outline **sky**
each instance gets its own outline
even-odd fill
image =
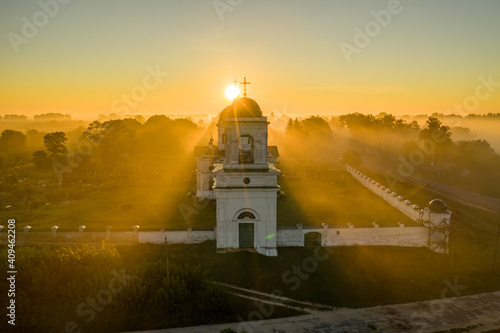
[[[248,79],[248,96],[256,100],[265,114],[318,115],[343,114],[352,112],[406,114],[454,113],[458,114],[500,112],[500,1],[494,0],[399,0],[370,1],[302,0],[202,0],[169,1],[165,0],[1,0],[0,8],[0,114],[24,114],[29,116],[50,112],[68,113],[80,117],[92,117],[102,114],[216,114],[231,102],[224,95],[224,90],[234,80]]]

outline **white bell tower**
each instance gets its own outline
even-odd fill
[[[277,230],[276,205],[279,188],[277,184],[277,177],[280,172],[274,165],[268,162],[268,123],[259,106],[254,100],[246,97],[246,85],[250,83],[245,80],[241,83],[245,86],[244,97],[235,99],[231,105],[223,110],[220,116],[218,124],[218,147],[223,155],[223,164],[214,168],[215,182],[213,189],[215,195],[217,207],[216,235],[218,252],[223,252],[229,249],[242,248],[254,248],[257,252],[269,256],[277,256],[276,242]]]

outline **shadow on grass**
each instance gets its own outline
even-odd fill
[[[459,254],[457,259],[460,263],[453,272],[449,271],[449,256],[432,253],[426,248],[391,247],[387,246],[373,247],[358,246],[329,248],[331,253],[327,253],[325,248],[278,248],[278,257],[266,257],[252,252],[244,251],[222,254],[215,254],[215,242],[211,241],[195,245],[173,245],[169,247],[169,259],[173,264],[186,265],[199,265],[211,280],[235,285],[268,293],[278,290],[286,297],[299,300],[316,302],[339,307],[360,307],[401,303],[440,298],[446,281],[453,284],[456,277],[458,284],[468,287],[460,292],[463,295],[500,289],[500,281],[484,265],[478,266],[475,262],[476,258],[466,258]],[[131,256],[151,257],[157,259],[165,255],[164,249],[160,246],[148,244],[138,244]],[[315,251],[327,259],[312,264],[312,258],[316,257]],[[120,251],[131,252],[131,247],[123,247]]]

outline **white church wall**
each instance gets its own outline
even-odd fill
[[[242,189],[216,189],[217,201],[217,248],[221,249],[228,248],[239,248],[239,223],[254,223],[254,247],[260,252],[270,248],[276,248],[275,238],[268,236],[276,233],[276,191],[273,189],[254,189],[250,188]],[[244,211],[248,211],[254,214],[257,219],[237,220],[237,216]]]

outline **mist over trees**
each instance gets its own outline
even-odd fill
[[[357,114],[340,115],[340,122],[349,129],[350,137],[350,148],[358,153],[362,159],[396,171],[401,164],[405,165],[421,177],[435,180],[488,195],[500,197],[498,189],[500,176],[500,156],[496,154],[489,142],[483,139],[475,139],[475,135],[468,128],[461,126],[451,127],[442,123],[442,119],[462,120],[460,116],[444,116],[436,114],[426,118],[425,126],[420,127],[415,120],[408,122],[386,114],[381,114],[377,116]],[[480,117],[472,116],[464,117],[470,119],[499,119],[499,115],[491,114]],[[350,150],[343,158],[347,161],[356,155]],[[459,132],[455,137],[453,131]],[[454,141],[454,137],[461,138]]]
[[[29,209],[52,203],[61,203],[84,198],[96,191],[105,191],[114,190],[131,183],[136,184],[151,182],[156,178],[168,177],[189,180],[191,176],[191,169],[182,169],[186,163],[193,164],[192,153],[194,146],[198,145],[204,131],[190,120],[184,119],[172,119],[162,115],[151,117],[142,123],[135,118],[102,121],[94,121],[84,126],[65,131],[40,131],[34,128],[24,132],[8,129],[3,131],[0,137],[0,210],[12,206]]]
[[[401,140],[409,140],[413,138],[418,134],[420,127],[416,121],[408,122],[402,119],[398,119],[392,115],[384,113],[379,114],[378,116],[354,113],[340,116],[339,119],[341,125],[348,128],[351,136],[350,141],[351,147],[364,152],[372,154],[376,154],[378,158],[385,158],[391,156],[400,149]]]
[[[286,141],[281,143],[279,149],[283,148],[286,150],[293,151],[293,153],[289,152],[296,158],[313,160],[322,159],[326,159],[330,157],[333,137],[333,132],[326,120],[318,116],[312,116],[302,120],[290,118],[285,129]],[[283,147],[284,143],[287,147]]]
[[[68,116],[48,114],[48,118],[61,118],[43,123],[40,127],[27,127],[24,131],[6,128],[0,135],[0,207],[14,203],[34,208],[45,202],[60,202],[84,197],[88,188],[99,189],[115,189],[127,182],[136,184],[160,176],[183,178],[188,180],[193,177],[194,165],[192,154],[194,146],[207,144],[210,134],[216,131],[216,119],[206,123],[206,127],[202,129],[203,122],[157,115],[145,119],[141,116],[122,119],[110,119],[119,117],[103,117],[82,126],[74,119],[72,128],[65,130],[50,127],[53,121],[66,124]],[[293,163],[312,172],[342,167],[346,163],[361,167],[367,163],[375,163],[395,169],[404,159],[408,164],[418,151],[421,157],[416,166],[418,175],[451,184],[462,182],[464,187],[494,196],[500,177],[500,157],[496,154],[492,144],[470,129],[464,119],[482,124],[486,122],[500,123],[500,114],[467,117],[434,115],[430,117],[397,117],[390,114],[368,115],[352,113],[331,118],[316,116],[290,118],[285,115],[270,117],[269,144],[278,146],[280,156],[279,163]],[[9,115],[1,120],[3,125],[10,123],[13,116]],[[50,193],[43,190],[53,188]]]

